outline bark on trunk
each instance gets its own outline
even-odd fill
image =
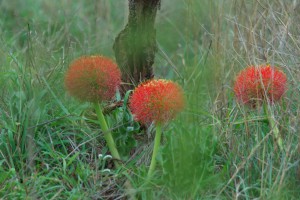
[[[135,85],[142,81],[153,78],[153,71],[152,66],[154,62],[155,54],[157,50],[156,41],[156,31],[154,27],[156,14],[160,6],[160,0],[129,0],[129,11],[128,22],[124,29],[122,30],[116,38],[113,47],[115,54],[116,60],[122,72],[122,80],[124,83],[121,88],[123,95],[128,89],[133,89]]]

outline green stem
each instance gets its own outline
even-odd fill
[[[160,144],[161,136],[162,132],[160,123],[159,125],[158,123],[156,126],[156,133],[155,138],[153,151],[150,165],[148,173],[148,177],[149,179],[152,175],[154,171],[156,164],[156,159]]]
[[[279,132],[279,130],[273,115],[270,113],[266,104],[263,105],[266,115],[267,115],[270,126],[273,132],[278,145],[281,151],[284,149],[283,146],[283,142]]]
[[[100,103],[95,103],[94,105],[99,122],[103,132],[104,132],[104,137],[106,141],[108,147],[110,151],[113,158],[116,159],[120,160],[120,156],[117,149],[113,138],[110,130],[109,129],[102,111],[102,107],[101,107]],[[124,184],[126,191],[125,191],[127,195],[129,200],[136,200],[134,192],[136,192],[135,191],[129,180],[126,180]],[[118,162],[119,161],[116,161],[114,162],[117,168],[121,167],[120,166]]]
[[[113,138],[110,130],[109,129],[102,111],[101,105],[99,103],[95,103],[94,105],[99,122],[103,132],[104,132],[104,137],[106,141],[108,147],[110,151],[113,158],[120,160],[120,156],[117,149]],[[116,161],[115,163],[118,165]]]
[[[265,191],[264,188],[265,183],[264,178],[265,162],[266,148],[266,144],[267,143],[263,142],[263,151],[262,166],[262,171],[261,175],[262,173],[261,180],[261,188],[260,197],[263,198],[264,198],[264,192],[262,191]],[[263,135],[262,139],[265,135],[263,134],[262,137]]]

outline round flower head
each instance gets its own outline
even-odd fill
[[[250,106],[255,107],[257,103],[264,101],[269,101],[271,104],[279,100],[286,90],[287,81],[286,76],[283,72],[278,69],[274,67],[268,66],[261,66],[257,67],[253,66],[249,66],[243,70],[237,75],[234,87],[234,91],[236,96],[239,101]]]
[[[65,86],[69,93],[79,99],[85,101],[93,102],[109,100],[114,96],[117,88],[121,82],[121,73],[118,67],[111,59],[101,56],[83,56],[71,63],[71,64],[65,76]]]
[[[151,80],[143,83],[138,86],[134,91],[130,99],[130,103],[129,107],[134,116],[136,120],[144,124],[150,124],[153,122],[162,124],[167,122],[175,117],[177,113],[181,111],[184,107],[184,98],[183,91],[180,86],[173,82],[161,79],[157,80]]]

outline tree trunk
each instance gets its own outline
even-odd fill
[[[153,78],[153,71],[152,66],[154,62],[155,54],[157,50],[156,41],[156,31],[154,27],[156,14],[160,6],[160,0],[129,0],[129,11],[128,22],[124,29],[122,30],[116,38],[113,47],[115,54],[116,60],[122,72],[122,81],[125,83],[122,85],[121,92],[124,94],[127,90],[132,89],[139,83],[145,80]]]

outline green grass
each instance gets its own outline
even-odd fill
[[[128,178],[136,189],[136,196],[141,199],[296,199],[300,196],[299,139],[299,82],[300,44],[299,33],[300,5],[297,1],[273,0],[254,1],[238,0],[220,1],[200,0],[163,0],[156,20],[158,50],[154,67],[156,76],[176,80],[185,90],[187,106],[183,113],[163,129],[162,143],[155,172],[150,182],[146,180],[151,157],[154,134],[154,127],[144,130],[135,122],[125,106],[118,108],[105,116],[111,129],[123,161],[123,169],[115,169],[113,160],[108,156],[108,151],[92,105],[76,101],[65,92],[63,82],[64,74],[70,62],[81,55],[99,54],[114,57],[112,49],[114,39],[125,24],[128,12],[126,0],[84,2],[80,1],[11,0],[0,3],[0,199],[116,199],[124,197],[123,183]],[[279,150],[263,110],[258,108],[254,110],[236,103],[232,87],[235,75],[246,66],[267,63],[278,66],[288,75],[289,88],[282,101],[270,108],[278,125],[284,144],[284,153]]]

